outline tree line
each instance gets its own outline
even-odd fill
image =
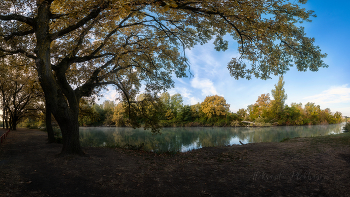
[[[235,113],[229,111],[230,104],[227,103],[224,97],[216,95],[206,97],[203,102],[199,102],[193,105],[184,105],[182,96],[179,93],[171,95],[167,92],[162,93],[157,99],[149,99],[150,95],[144,94],[140,94],[137,99],[142,105],[132,104],[133,112],[135,117],[140,117],[134,120],[140,125],[145,124],[150,120],[157,119],[160,126],[166,127],[173,126],[245,126],[250,123],[253,126],[290,125],[305,125],[328,124],[333,124],[342,122],[342,114],[339,112],[332,113],[329,108],[321,109],[319,105],[308,101],[303,107],[302,103],[292,103],[290,106],[284,103],[287,98],[287,94],[285,93],[283,77],[281,76],[275,87],[271,92],[272,98],[269,93],[261,94],[255,103],[250,105],[246,109],[242,108]],[[80,104],[80,111],[79,122],[81,126],[90,126],[115,125],[121,127],[128,126],[132,126],[129,119],[134,115],[128,113],[128,102],[120,102],[116,104],[112,101],[106,101],[102,104],[90,103],[84,100]]]
[[[287,98],[287,94],[285,93],[283,77],[280,77],[278,82],[273,90],[271,90],[271,98],[269,93],[261,94],[255,103],[240,109],[235,113],[229,111],[230,104],[227,103],[224,97],[216,95],[206,97],[203,102],[199,102],[193,105],[184,105],[182,96],[178,93],[171,95],[166,91],[155,97],[148,94],[142,94],[138,95],[136,100],[140,103],[133,103],[129,105],[126,101],[117,103],[107,100],[100,104],[95,103],[91,98],[85,98],[80,101],[79,106],[79,116],[78,120],[80,126],[114,126],[121,127],[137,125],[152,128],[151,122],[157,122],[157,127],[153,128],[158,130],[162,127],[186,126],[190,127],[197,126],[246,126],[297,125],[333,124],[342,122],[342,114],[339,112],[332,113],[329,108],[321,109],[319,105],[308,101],[303,107],[302,103],[293,103],[289,106],[284,103]],[[23,82],[23,78],[17,78],[10,83],[4,83],[0,84],[0,89],[3,101],[1,102],[4,112],[3,115],[3,127],[14,129],[18,123],[22,127],[34,128],[47,127],[45,120],[46,116],[43,100],[44,99],[39,87],[35,86],[35,82],[31,83]],[[13,77],[16,71],[11,71]],[[54,120],[54,126],[58,125]],[[0,74],[5,75],[6,71]]]

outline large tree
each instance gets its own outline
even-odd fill
[[[229,71],[235,79],[256,77],[266,79],[272,74],[282,74],[295,64],[299,71],[311,70],[315,71],[326,66],[322,60],[325,56],[314,43],[314,39],[306,37],[304,31],[298,22],[309,21],[314,13],[300,7],[306,0],[291,1],[281,0],[219,0],[215,1],[209,0],[98,0],[2,0],[0,4],[0,57],[16,54],[35,62],[38,76],[49,108],[61,128],[63,140],[62,154],[83,154],[79,141],[79,125],[78,121],[79,101],[83,96],[89,96],[110,84],[115,85],[129,103],[135,101],[135,96],[143,83],[146,91],[154,92],[174,86],[171,77],[174,72],[177,77],[185,77],[187,65],[184,49],[208,42],[215,37],[214,45],[217,50],[227,50],[228,42],[224,40],[225,34],[238,41],[240,57],[234,57],[228,64]]]
[[[18,124],[24,117],[33,116],[39,116],[40,111],[43,109],[42,102],[43,95],[34,71],[31,67],[24,65],[18,65],[15,67],[10,68],[11,63],[13,62],[13,58],[6,58],[5,60],[0,62],[0,91],[1,103],[3,114],[3,120],[7,121],[9,120],[9,124],[11,130],[16,130]],[[7,116],[6,118],[5,113]]]

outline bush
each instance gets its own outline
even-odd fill
[[[348,122],[345,126],[344,128],[345,132],[349,132],[350,130],[350,122]]]
[[[44,127],[45,125],[43,121],[30,118],[28,118],[24,120],[17,125],[17,127],[23,127],[31,129],[38,129]]]
[[[241,126],[240,123],[240,121],[236,120],[234,121],[232,121],[230,125],[235,127],[240,126]]]
[[[219,119],[221,120],[217,120],[214,124],[214,126],[221,127],[226,126],[226,120],[224,119]]]
[[[196,122],[190,122],[184,125],[187,127],[196,127],[200,126],[200,123]]]

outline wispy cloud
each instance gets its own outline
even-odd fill
[[[191,85],[194,89],[195,88],[201,89],[202,93],[203,96],[216,95],[217,93],[216,89],[213,83],[210,79],[194,77],[192,81],[191,79]]]
[[[178,87],[180,88],[175,88],[168,90],[169,94],[172,95],[177,94],[175,93],[180,93],[182,97],[189,98],[191,97],[191,91],[188,89],[184,87]]]
[[[199,98],[195,97],[191,97],[190,100],[190,104],[193,105],[198,104],[196,103],[201,103],[202,102]]]
[[[316,104],[320,104],[339,103],[350,103],[350,89],[347,84],[340,86],[335,86],[328,89],[324,91],[320,94],[315,95],[303,98],[305,100],[311,102],[315,102]]]
[[[178,87],[180,88],[174,88],[168,91],[170,95],[173,95],[177,93],[180,93],[181,95],[184,99],[184,101],[188,100],[191,105],[192,105],[196,104],[201,101],[200,99],[192,95],[192,91],[187,88],[183,87]],[[183,103],[186,104],[188,104],[188,102]]]

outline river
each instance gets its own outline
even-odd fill
[[[161,130],[161,134],[152,134],[149,130],[128,128],[112,127],[80,127],[80,140],[83,147],[112,146],[122,146],[136,147],[143,146],[144,150],[156,152],[175,151],[185,152],[193,149],[197,149],[203,147],[209,147],[230,145],[243,143],[268,142],[278,142],[286,138],[303,137],[322,136],[342,133],[345,123],[340,124],[326,125],[298,126],[287,126],[265,127],[188,127],[164,128]]]

